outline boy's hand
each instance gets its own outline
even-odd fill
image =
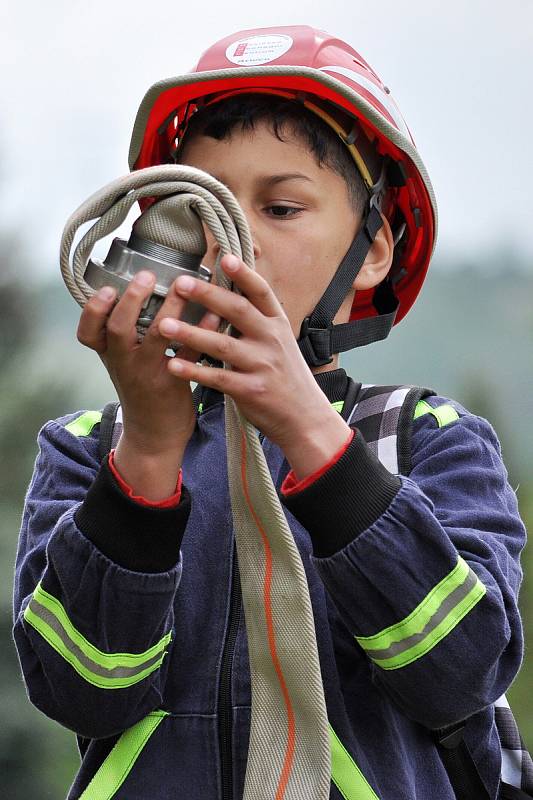
[[[168,373],[186,381],[196,381],[229,395],[236,401],[246,418],[271,440],[281,447],[298,478],[302,478],[323,466],[345,443],[351,430],[334,409],[318,386],[298,347],[288,319],[270,286],[258,273],[251,270],[240,260],[230,255],[223,258],[221,263],[225,272],[242,293],[242,296],[215,285],[179,277],[176,283],[178,293],[185,298],[199,302],[216,315],[229,321],[240,333],[238,338],[212,330],[202,329],[163,315],[158,329],[166,339],[179,341],[192,351],[205,353],[232,366],[232,370],[219,369],[196,364],[180,355],[169,360],[167,364]]]
[[[135,468],[133,462],[142,457],[154,464],[154,475],[157,470],[155,464],[169,464],[169,474],[161,493],[163,497],[172,493],[184,450],[196,423],[189,379],[177,380],[167,369],[169,357],[164,354],[170,343],[159,333],[159,322],[164,317],[180,318],[186,301],[177,293],[175,283],[170,289],[158,314],[140,343],[137,339],[136,322],[145,301],[152,292],[155,282],[153,273],[143,271],[138,274],[115,305],[116,292],[108,287],[101,290],[87,302],[82,312],[78,329],[78,340],[99,354],[117,391],[123,414],[123,437],[117,450],[116,464],[123,476],[139,493],[156,499],[151,487],[141,485],[140,465]],[[207,313],[200,326],[212,330],[218,328],[219,318]],[[184,347],[181,358],[196,360],[199,354]]]

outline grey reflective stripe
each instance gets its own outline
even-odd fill
[[[161,659],[162,653],[159,652],[141,664],[131,667],[124,666],[111,668],[106,668],[86,656],[85,654],[69,637],[59,621],[51,612],[32,597],[29,605],[34,614],[40,617],[58,636],[64,644],[66,649],[70,651],[79,662],[91,672],[97,675],[108,678],[122,678],[135,676],[157,662]]]
[[[388,648],[380,649],[365,648],[367,653],[372,659],[386,659],[394,657],[404,652],[425,639],[468,594],[475,587],[478,582],[478,578],[475,572],[471,568],[465,581],[447,596],[422,630],[400,641],[392,643]]]
[[[103,655],[108,658],[120,658],[124,663],[118,666],[107,667],[90,658],[73,640],[55,614],[39,602],[33,596],[25,610],[24,617],[27,622],[34,627],[53,648],[87,681],[102,688],[121,688],[137,683],[158,667],[166,654],[162,647],[143,661],[132,666],[126,666],[127,661],[136,658],[127,654]]]

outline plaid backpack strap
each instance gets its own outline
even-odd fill
[[[119,402],[110,402],[104,408],[100,425],[99,448],[100,459],[101,461],[109,455],[110,450],[116,447],[122,431],[122,414]]]
[[[410,475],[411,470],[411,436],[418,403],[435,392],[429,389],[407,385],[387,386],[363,384],[347,421],[361,432],[369,447],[387,469],[394,474]],[[521,739],[514,717],[504,695],[495,705],[495,721],[502,748],[502,771],[499,797],[503,800],[522,800],[533,797],[533,762]],[[433,732],[437,748],[455,792],[457,800],[488,800],[488,795],[464,740],[464,731],[469,719],[465,719],[460,723]]]
[[[115,448],[122,432],[122,410],[120,405],[117,401],[108,403],[104,408],[100,425],[99,452],[101,461],[109,454],[110,450]],[[204,387],[198,384],[193,392],[193,402],[198,413],[202,412],[202,398],[204,393]]]
[[[110,450],[115,448],[122,432],[122,410],[119,402],[110,402],[104,408],[102,414],[102,419],[100,424],[99,451],[101,461],[109,454]],[[202,412],[202,398],[204,393],[204,387],[198,384],[193,392],[193,402],[198,413]]]
[[[521,737],[515,718],[505,695],[504,695],[495,702],[495,723],[500,739],[502,756],[501,777],[501,797],[507,800],[516,800],[533,797],[533,761]]]
[[[383,386],[363,384],[351,413],[347,420],[348,424],[358,428],[370,449],[391,473],[408,475],[411,469],[411,433],[416,405],[421,399],[435,394],[434,390],[409,385]]]

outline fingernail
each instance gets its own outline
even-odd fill
[[[226,257],[225,264],[227,271],[232,272],[236,272],[239,267],[239,260],[234,255],[230,255]]]
[[[139,284],[145,287],[150,286],[153,282],[153,277],[151,273],[147,271],[141,271],[135,274],[134,280]]]
[[[109,301],[115,297],[115,290],[111,287],[105,286],[98,290],[97,295],[99,298],[105,301]]]
[[[204,322],[207,326],[212,327],[218,327],[220,323],[220,317],[212,312],[208,312],[204,318]]]
[[[180,325],[177,321],[170,318],[164,318],[160,323],[160,331],[164,334],[172,335],[176,335],[180,329]]]
[[[179,288],[187,292],[193,289],[195,283],[195,279],[188,276],[179,276],[177,283]]]
[[[169,369],[170,369],[175,373],[182,373],[184,369],[183,365],[179,360],[175,359],[171,359],[169,362]]]

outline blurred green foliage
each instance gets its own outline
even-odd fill
[[[11,583],[20,515],[36,452],[35,437],[41,423],[78,408],[100,407],[115,394],[98,358],[74,340],[79,311],[59,281],[31,289],[17,276],[31,274],[20,246],[2,234],[2,252],[13,254],[4,262],[0,279],[0,441],[1,522],[0,551],[0,692],[3,723],[0,727],[0,774],[2,778],[2,797],[17,800],[64,797],[78,764],[74,735],[35,711],[26,697],[11,637]],[[520,270],[507,263],[504,272],[484,263],[479,271],[471,266],[449,265],[449,269],[434,270],[421,299],[410,316],[387,341],[348,355],[342,362],[352,377],[368,382],[403,382],[431,386],[441,394],[453,397],[492,422],[500,436],[512,486],[518,488],[518,498],[523,518],[531,530],[533,519],[533,433],[529,413],[533,388],[530,357],[533,341],[533,271]],[[509,694],[526,741],[533,747],[533,719],[530,686],[533,663],[533,560],[530,547],[524,554],[525,579],[521,600],[528,649],[523,667]]]

